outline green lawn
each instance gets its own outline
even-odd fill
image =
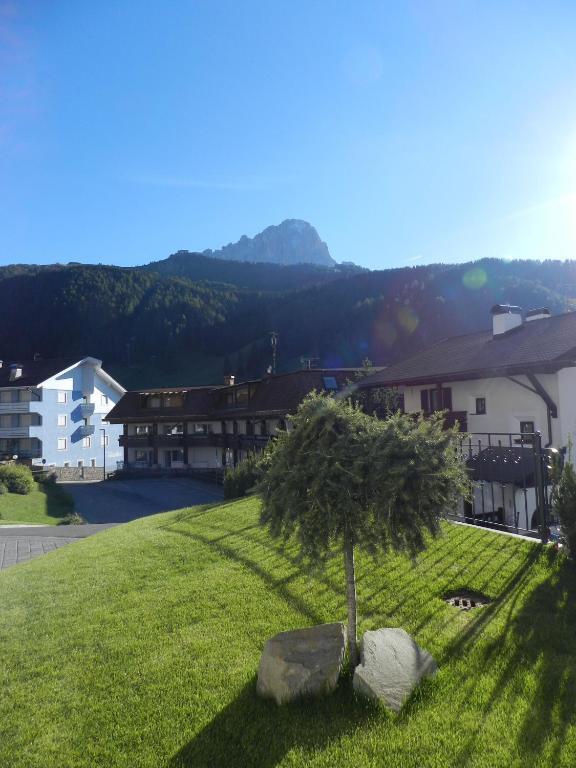
[[[254,690],[258,660],[265,640],[277,631],[345,618],[340,559],[332,561],[325,576],[304,576],[295,564],[293,548],[283,552],[257,524],[257,501],[252,499],[216,507],[167,513],[115,528],[0,574],[0,765],[12,768],[139,768],[182,767],[272,768],[286,766],[335,768],[531,767],[572,768],[576,763],[576,575],[551,550],[483,530],[445,524],[444,533],[415,564],[393,556],[377,566],[367,557],[358,558],[360,629],[401,625],[437,658],[441,669],[435,679],[426,682],[397,717],[381,708],[354,700],[346,681],[332,697],[282,708],[256,698]],[[477,589],[496,599],[489,607],[464,613],[445,605],[440,595],[459,586]]]
[[[57,525],[68,521],[64,518],[74,512],[72,499],[59,485],[47,483],[36,484],[35,490],[27,495],[8,493],[0,495],[0,525],[19,523],[37,523],[47,525]]]

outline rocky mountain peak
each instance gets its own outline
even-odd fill
[[[271,225],[253,238],[243,235],[238,242],[229,244],[216,251],[208,250],[203,253],[214,258],[239,261],[256,262],[263,262],[286,265],[305,263],[331,267],[335,266],[336,262],[332,259],[327,246],[320,238],[315,228],[307,222],[299,219],[287,219],[278,225]]]

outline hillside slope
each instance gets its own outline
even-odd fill
[[[356,366],[366,357],[384,366],[443,337],[488,328],[493,303],[510,301],[526,308],[546,305],[556,314],[576,307],[576,263],[485,260],[471,264],[421,266],[369,272],[353,268],[289,267],[221,261],[187,254],[151,266],[130,268],[96,265],[15,266],[0,268],[0,354],[4,360],[26,359],[37,353],[45,357],[91,354],[104,360],[106,367],[129,387],[217,383],[225,371],[241,378],[262,376],[270,362],[269,332],[279,333],[278,364],[280,372],[294,367],[302,356],[317,358],[323,366]]]
[[[2,664],[0,668],[0,765],[12,768],[288,768],[337,768],[347,766],[406,768],[469,766],[475,768],[572,768],[576,751],[574,636],[576,631],[575,573],[537,545],[479,529],[446,524],[443,535],[415,563],[393,556],[376,565],[370,558],[358,557],[360,631],[381,626],[403,626],[440,662],[439,675],[424,685],[398,718],[355,701],[345,680],[334,697],[280,709],[255,697],[254,680],[264,641],[277,631],[345,618],[341,558],[332,561],[325,575],[309,576],[298,569],[293,548],[284,550],[257,525],[258,503],[253,499],[215,507],[168,513],[121,526],[0,574]],[[444,591],[464,587],[477,588],[495,599],[492,605],[466,614],[443,603]]]

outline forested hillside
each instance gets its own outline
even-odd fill
[[[144,267],[126,268],[72,264],[43,267],[12,266],[0,268],[0,357],[5,360],[31,357],[35,352],[45,356],[93,355],[103,359],[107,367],[129,386],[217,381],[225,369],[243,377],[262,375],[270,361],[269,331],[279,333],[278,370],[296,367],[301,356],[316,357],[322,365],[357,365],[367,356],[376,364],[387,364],[441,337],[488,328],[491,304],[508,301],[528,308],[545,305],[555,313],[576,308],[576,262],[549,262],[484,260],[473,264],[420,266],[370,272],[351,269],[330,270],[309,265],[287,267],[212,260],[205,256],[189,254]]]

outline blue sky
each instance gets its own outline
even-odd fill
[[[303,218],[315,225],[336,260],[350,260],[372,268],[483,258],[572,258],[576,253],[576,4],[571,1],[431,0],[380,2],[331,0],[0,0],[0,263],[75,261],[130,265],[163,258],[179,249],[217,248],[286,218]]]

